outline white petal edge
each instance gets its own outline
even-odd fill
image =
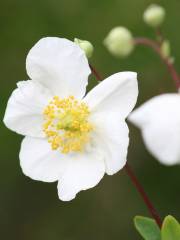
[[[7,107],[5,112],[4,121],[5,125],[10,129],[18,133],[19,134],[26,135],[34,137],[43,137],[44,135],[42,131],[43,117],[43,109],[47,104],[51,97],[49,91],[38,83],[31,80],[26,81],[22,81],[16,84],[19,87],[15,89],[11,95],[8,101]]]
[[[141,129],[144,142],[146,146],[150,153],[162,163],[166,165],[172,165],[180,163],[180,107],[179,109],[180,103],[180,94],[164,94],[154,97],[132,112],[128,119],[134,124]]]
[[[102,152],[103,157],[104,155],[104,159],[106,167],[106,172],[108,175],[112,175],[116,173],[123,168],[126,163],[127,159],[127,155],[129,142],[129,130],[127,125],[124,119],[119,119],[119,118],[118,114],[110,113],[109,115],[100,113],[96,113],[98,114],[92,114],[90,121],[93,123],[95,131],[94,134],[94,138],[97,146]]]
[[[52,182],[57,181],[60,177],[65,171],[68,164],[67,160],[66,162],[66,157],[58,151],[53,151],[50,146],[50,145],[46,139],[35,138],[29,137],[25,137],[23,141],[22,141],[20,153],[19,158],[20,156],[20,163],[23,173],[27,176],[35,180],[46,182]]]
[[[72,95],[77,98],[81,98],[85,95],[86,89],[88,82],[88,77],[91,71],[90,70],[86,56],[82,49],[76,44],[68,40],[63,38],[51,37],[47,37],[41,39],[33,46],[28,55],[26,61],[26,66],[27,72],[31,79],[38,81],[49,89],[51,89],[52,93],[59,96],[63,98]]]
[[[84,99],[84,100],[88,105],[90,108],[91,112],[105,112],[109,114],[113,112],[118,113],[119,117],[124,118],[126,118],[129,113],[131,112],[135,105],[137,100],[138,92],[137,78],[137,74],[133,72],[121,72],[114,74],[103,81],[90,91]]]
[[[69,161],[69,165],[68,168],[59,180],[58,185],[58,194],[59,198],[63,201],[69,201],[75,198],[77,193],[83,190],[86,190],[93,187],[97,185],[103,177],[105,172],[105,165],[101,155],[97,152],[87,152],[83,154],[76,154],[69,158],[68,163]]]

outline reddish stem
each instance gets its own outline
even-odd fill
[[[102,81],[102,77],[100,75],[96,70],[90,63],[89,65],[91,70],[94,75],[98,81]]]
[[[137,191],[139,192],[145,203],[150,213],[155,220],[159,227],[160,229],[162,225],[162,223],[161,219],[153,205],[150,200],[142,186],[135,175],[132,169],[128,163],[126,163],[125,168],[126,173],[127,173],[135,187],[136,187]]]
[[[125,168],[126,172],[136,189],[140,194],[142,198],[150,213],[160,228],[161,228],[162,224],[161,218],[159,216],[152,203],[148,197],[145,191],[135,175],[132,170],[132,169],[128,163],[127,162],[124,168]],[[92,72],[97,79],[98,81],[102,81],[102,80],[101,76],[100,76],[95,68],[91,65],[90,66]]]
[[[157,42],[147,38],[135,38],[134,41],[136,45],[144,45],[152,48],[160,57],[167,67],[168,70],[171,76],[175,83],[175,85],[177,89],[178,91],[180,87],[180,78],[173,64],[170,60],[169,58],[163,56],[163,53],[162,55],[161,50],[159,44]]]

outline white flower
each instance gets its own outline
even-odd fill
[[[171,165],[175,164],[180,163],[180,95],[176,93],[170,93],[168,94],[164,94],[154,97],[132,112],[128,119],[138,127],[141,129],[143,138],[146,146],[150,153],[162,163],[167,165]]]
[[[128,128],[125,122],[125,119],[134,106],[136,102],[138,92],[136,74],[132,72],[125,72],[117,73],[109,77],[97,86],[85,96],[86,88],[90,71],[87,59],[82,49],[74,43],[68,40],[54,37],[48,37],[40,40],[30,51],[27,57],[26,64],[27,73],[32,80],[24,81],[18,83],[8,102],[4,120],[7,127],[16,132],[25,136],[21,146],[20,155],[20,163],[24,174],[35,180],[50,182],[58,181],[58,193],[61,200],[67,201],[73,199],[79,191],[94,187],[101,179],[105,173],[110,175],[116,173],[125,165],[128,145]]]

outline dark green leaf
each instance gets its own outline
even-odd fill
[[[136,216],[134,219],[134,223],[137,230],[140,234],[145,240],[161,240],[161,235],[160,230],[158,226],[154,220],[150,218],[140,216]]]

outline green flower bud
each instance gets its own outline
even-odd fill
[[[169,58],[171,53],[170,44],[171,43],[167,40],[164,40],[162,44],[161,45],[161,51],[162,55],[166,58]]]
[[[132,51],[134,47],[134,44],[132,35],[130,31],[124,27],[119,26],[112,29],[107,36],[104,41],[104,44],[111,54],[117,57],[127,57]]]
[[[160,26],[163,22],[165,17],[165,13],[166,13],[164,8],[161,6],[154,4],[152,5],[150,5],[145,11],[143,15],[143,20],[144,18],[145,23],[152,27],[156,27]]]
[[[79,44],[79,46],[85,53],[88,59],[89,58],[92,56],[94,49],[93,45],[88,41],[79,39],[77,38],[75,38],[74,41],[78,46]]]
[[[168,57],[170,58],[168,59],[171,64],[174,64],[175,62],[175,57],[171,56],[172,57]]]

